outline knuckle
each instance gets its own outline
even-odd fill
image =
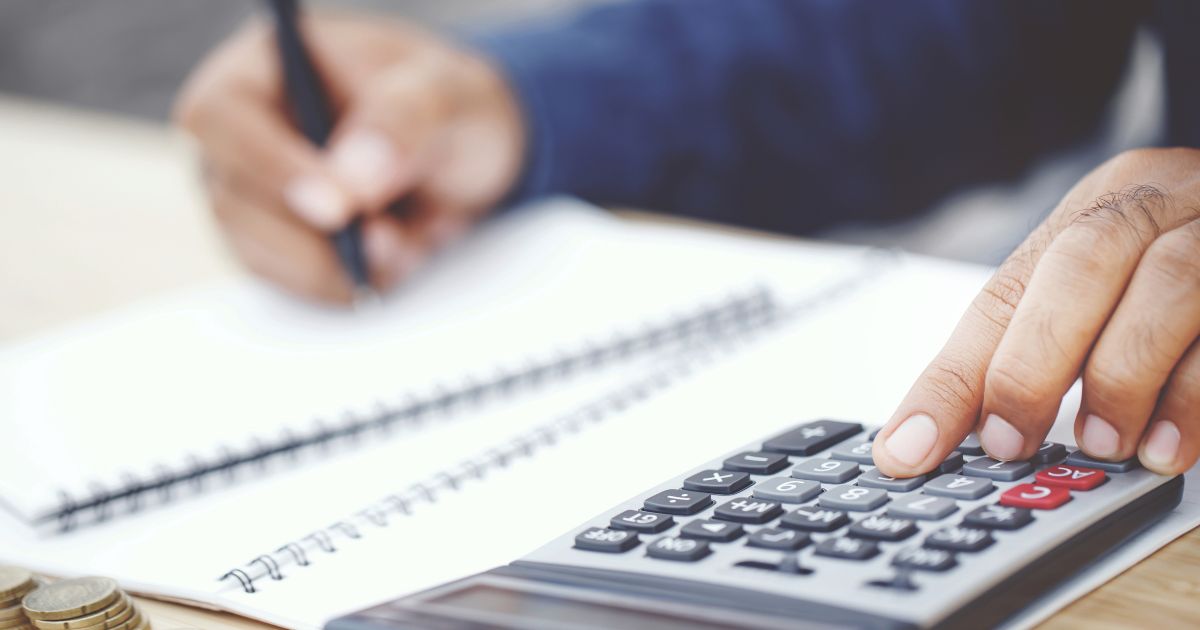
[[[1035,408],[1054,396],[1048,385],[1037,378],[1038,371],[1031,369],[1028,364],[1014,356],[1005,354],[994,358],[988,369],[985,379],[987,389],[990,395],[1006,407],[1020,409]]]
[[[969,409],[977,406],[977,382],[976,371],[966,361],[946,356],[939,356],[927,369],[924,379],[928,393],[950,408]]]
[[[1181,284],[1194,291],[1200,291],[1200,219],[1191,222],[1180,228],[1167,233],[1154,241],[1144,254],[1141,264],[1157,276],[1173,284]]]
[[[1021,273],[1013,269],[1008,265],[1004,265],[983,288],[978,300],[971,306],[1001,329],[1005,328],[1010,320],[1027,288],[1027,283]]]
[[[1123,406],[1136,401],[1141,382],[1137,375],[1141,372],[1133,368],[1130,362],[1102,356],[1094,356],[1088,363],[1084,372],[1084,384],[1090,396],[1096,397],[1111,405]]]
[[[1164,190],[1152,184],[1135,184],[1097,197],[1090,205],[1071,213],[1070,227],[1074,227],[1105,243],[1129,244],[1142,242],[1156,237],[1163,232],[1158,218],[1170,200],[1170,195]]]

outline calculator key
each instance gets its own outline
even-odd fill
[[[667,560],[692,562],[703,558],[711,553],[707,541],[697,539],[667,536],[657,539],[647,547],[646,555],[650,557]]]
[[[962,453],[953,450],[943,461],[938,467],[938,472],[948,473],[959,470],[964,464],[964,458]]]
[[[1032,465],[1024,461],[1001,461],[986,457],[981,457],[965,464],[962,469],[962,473],[966,475],[988,478],[1001,481],[1012,481],[1030,474],[1033,470]]]
[[[759,524],[768,522],[779,516],[782,512],[782,506],[776,501],[757,500],[750,498],[739,498],[718,506],[714,512],[714,517],[720,519],[741,522]]]
[[[1109,472],[1127,472],[1136,468],[1140,465],[1136,457],[1121,461],[1114,462],[1094,459],[1088,456],[1081,451],[1075,451],[1068,456],[1065,463],[1069,465],[1074,465],[1103,470]]]
[[[727,470],[757,474],[772,474],[787,467],[790,462],[785,455],[776,453],[754,452],[744,452],[724,460],[723,468]]]
[[[624,529],[647,533],[658,533],[670,528],[674,523],[674,519],[670,516],[637,510],[627,510],[611,518],[610,527],[617,529]]]
[[[790,551],[799,549],[809,543],[809,535],[803,532],[790,529],[762,528],[750,534],[747,540],[747,546],[778,550]]]
[[[830,458],[855,462],[861,464],[870,465],[874,465],[872,454],[872,448],[873,442],[869,441],[865,441],[856,444],[850,443],[840,445],[831,450],[829,454]]]
[[[743,528],[740,524],[702,519],[697,519],[688,523],[681,528],[680,535],[685,538],[692,538],[708,540],[718,542],[729,542],[742,536],[744,532]]]
[[[871,468],[861,475],[856,482],[856,485],[873,488],[877,488],[893,492],[909,492],[925,484],[925,476],[920,476],[905,478],[896,478],[885,475],[875,468]]]
[[[970,477],[958,474],[943,474],[925,483],[923,493],[931,495],[948,497],[953,499],[970,500],[981,498],[994,491],[994,484],[990,479],[975,477]]]
[[[713,503],[709,495],[701,492],[677,490],[668,490],[659,493],[645,500],[643,509],[648,511],[664,513],[685,515],[694,514],[703,510]]]
[[[639,541],[636,532],[597,527],[592,527],[576,536],[574,546],[578,549],[615,553],[625,552],[637,545]]]
[[[1065,488],[1078,491],[1085,491],[1093,489],[1104,483],[1107,477],[1104,471],[1097,469],[1063,464],[1045,469],[1038,472],[1035,478],[1039,484]]]
[[[801,530],[821,532],[831,532],[848,523],[849,519],[846,513],[838,510],[823,509],[811,507],[802,507],[786,514],[780,522],[782,526]]]
[[[879,507],[888,502],[889,498],[885,490],[874,488],[867,488],[847,485],[831,489],[824,493],[818,501],[821,506],[827,508],[852,511],[869,511]]]
[[[1002,494],[1000,498],[1001,505],[1013,507],[1048,510],[1057,508],[1071,500],[1070,492],[1066,488],[1026,483],[1014,486]]]
[[[706,470],[688,477],[683,484],[686,489],[718,494],[733,494],[749,486],[752,482],[748,474],[744,472],[730,472],[719,470]]]
[[[1043,442],[1039,449],[1031,459],[1031,463],[1036,464],[1041,464],[1056,463],[1064,459],[1067,455],[1067,450],[1065,446],[1061,444],[1052,442]]]
[[[979,527],[992,529],[1013,530],[1021,528],[1033,521],[1031,510],[1025,508],[1004,506],[992,504],[978,507],[965,515],[963,519],[963,525],[970,527]]]
[[[887,516],[871,515],[855,522],[848,530],[849,535],[859,537],[887,541],[898,541],[906,539],[918,531],[916,526],[912,520]]]
[[[879,552],[877,542],[860,538],[840,537],[833,537],[820,542],[814,547],[814,554],[822,556],[854,560],[866,560],[876,556]]]
[[[763,443],[762,450],[785,453],[791,455],[810,455],[826,449],[860,432],[862,428],[860,424],[830,420],[818,420],[801,425],[796,428],[767,440]]]
[[[809,500],[821,493],[821,484],[815,481],[795,479],[786,477],[775,477],[761,483],[756,486],[753,493],[754,497],[764,499],[786,503],[801,503]]]
[[[892,565],[901,568],[936,572],[945,571],[957,565],[954,554],[946,550],[917,547],[912,547],[900,550],[892,560]]]
[[[873,442],[879,433],[882,429],[882,427],[876,427],[870,432],[868,437],[868,441]]]
[[[979,455],[984,455],[985,453],[979,441],[978,436],[974,433],[970,433],[955,450],[965,455],[970,455],[974,456]]]
[[[825,483],[838,484],[847,482],[860,474],[861,470],[858,464],[849,461],[821,458],[812,458],[800,462],[793,467],[790,473],[792,477],[811,480]]]
[[[889,516],[924,520],[936,520],[944,518],[957,510],[957,504],[952,500],[947,498],[920,494],[914,494],[897,498],[889,504],[887,512]]]
[[[750,568],[794,575],[810,575],[815,571],[800,564],[797,554],[793,553],[787,553],[777,562],[770,562],[758,560],[747,560],[734,563],[734,566],[744,568]]]
[[[926,538],[924,543],[926,547],[951,551],[970,552],[980,551],[990,546],[995,541],[989,530],[962,526],[948,526],[935,531]]]

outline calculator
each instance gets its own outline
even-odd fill
[[[996,625],[1172,509],[1181,499],[1184,478],[1159,476],[1138,466],[1136,459],[1116,462],[1094,460],[1061,444],[1045,442],[1031,460],[1004,462],[988,458],[972,435],[931,474],[914,478],[891,478],[874,468],[870,443],[875,434],[856,422],[823,419],[809,422],[728,453],[597,514],[594,518],[511,564],[331,621],[328,630],[368,630],[398,628],[832,628],[982,628]]]

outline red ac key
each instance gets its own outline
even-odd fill
[[[1105,472],[1098,469],[1066,465],[1058,465],[1038,472],[1036,476],[1037,482],[1043,485],[1065,488],[1072,490],[1084,491],[1093,489],[1105,482],[1106,478]]]
[[[1069,491],[1064,488],[1025,483],[1014,486],[1000,496],[1000,504],[1005,506],[1046,510],[1057,508],[1071,499]]]

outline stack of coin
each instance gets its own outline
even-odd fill
[[[35,630],[150,630],[149,622],[136,607],[130,598],[119,589],[115,581],[100,577],[86,577],[56,582],[36,589],[26,595],[22,601],[23,610]]]
[[[0,629],[7,630],[28,630],[32,628],[28,619],[24,614],[21,604],[22,598],[37,587],[37,583],[30,572],[25,570],[14,567],[0,566]]]

